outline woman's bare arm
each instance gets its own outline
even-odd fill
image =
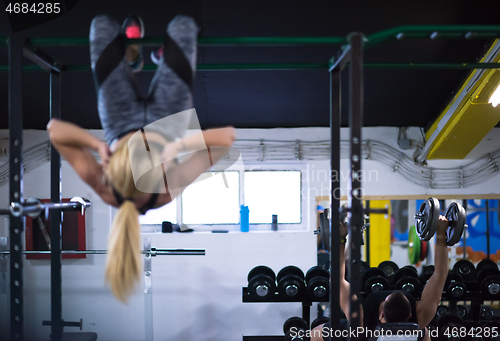
[[[72,167],[81,179],[91,187],[101,196],[106,196],[109,191],[102,182],[103,172],[103,167],[95,159],[89,150],[97,150],[103,162],[107,162],[110,154],[105,142],[99,140],[95,136],[75,125],[71,123],[55,119],[52,119],[47,126],[49,137],[53,145],[57,150]]]
[[[182,150],[197,150],[184,160],[181,164],[170,166],[166,173],[166,177],[169,188],[167,193],[160,194],[157,202],[157,206],[162,206],[172,201],[175,197],[181,193],[183,188],[195,181],[200,175],[206,172],[216,163],[225,156],[235,139],[235,129],[232,127],[212,129],[203,131],[202,134],[196,134],[185,137],[180,141],[172,143],[169,151],[170,155],[175,155]],[[165,157],[168,146],[165,147],[163,156]],[[170,156],[166,159],[172,158]]]

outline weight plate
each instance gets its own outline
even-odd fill
[[[482,283],[485,279],[486,278],[490,276],[496,276],[500,275],[500,271],[496,268],[486,266],[477,273],[477,279],[478,283]]]
[[[383,270],[388,277],[391,278],[399,268],[397,264],[391,261],[382,261],[378,266],[379,269]]]
[[[305,287],[304,280],[301,278],[293,274],[289,274],[280,279],[278,283],[278,291],[280,296],[284,299],[290,299],[294,300],[297,298],[302,297]]]
[[[311,324],[311,330],[318,326],[326,323],[330,321],[330,318],[326,317],[317,317]]]
[[[420,261],[424,261],[426,258],[428,254],[428,242],[426,241],[421,241],[421,250]]]
[[[439,329],[443,329],[445,325],[453,323],[462,325],[463,327],[463,320],[458,316],[453,314],[447,313],[439,317],[438,323],[438,327]]]
[[[411,269],[412,268],[403,267],[395,273],[393,280],[394,283],[396,283],[401,279],[405,277],[413,277],[418,279],[418,273]]]
[[[449,310],[448,306],[443,305],[439,305],[437,308],[436,314],[439,318],[440,317],[448,313],[449,311]]]
[[[408,253],[409,259],[411,264],[417,264],[420,259],[421,253],[421,241],[417,234],[417,233],[414,226],[411,226],[409,231],[408,240]]]
[[[454,272],[449,272],[446,279],[445,286],[446,287],[453,282],[460,282],[462,281],[462,277],[458,274]]]
[[[429,200],[424,200],[419,209],[415,214],[416,224],[415,223],[417,233],[419,237],[425,240],[429,240],[431,238],[425,239],[429,234],[429,229],[430,229],[429,225],[432,218],[430,216],[431,204]]]
[[[500,276],[496,275],[492,275],[494,276],[489,276],[484,279],[481,283],[481,293],[483,297],[488,298],[493,300],[497,300],[500,296]]]
[[[302,279],[303,281],[304,277],[304,274],[302,270],[295,266],[291,265],[285,267],[279,271],[277,277],[277,281],[280,282],[282,278],[283,278],[288,275],[294,275]]]
[[[276,278],[276,276],[273,270],[267,266],[261,265],[262,266],[257,266],[252,269],[249,273],[247,279],[250,283],[250,280],[255,276],[261,274],[267,275],[267,276],[271,277],[271,278],[274,282]]]
[[[276,290],[276,286],[274,281],[269,276],[262,274],[258,274],[253,277],[249,282],[248,286],[248,290],[250,294],[250,296],[256,300],[265,301],[269,299],[274,296]]]
[[[369,278],[378,276],[382,277],[386,277],[386,275],[384,271],[378,268],[370,268],[370,269],[366,271],[363,275],[362,279],[362,283],[365,283]]]
[[[457,313],[460,318],[464,319],[464,318],[467,314],[468,313],[467,308],[463,305],[457,305]]]
[[[448,297],[453,300],[459,300],[463,298],[466,294],[467,292],[467,288],[463,282],[459,281],[455,281],[453,282],[452,282],[447,286],[446,291]]]
[[[385,277],[379,276],[374,276],[376,277],[371,277],[367,279],[368,280],[364,282],[364,286],[365,294],[368,295],[371,293],[381,291],[388,290],[390,286],[388,279],[384,276]]]
[[[463,279],[467,281],[470,280],[474,279],[476,275],[476,270],[473,263],[467,260],[460,260],[455,263],[452,270],[461,275]]]
[[[425,273],[419,276],[419,280],[422,286],[422,287],[426,285],[427,281],[429,280],[432,275],[433,274]]]
[[[498,268],[498,264],[493,261],[489,259],[485,258],[487,259],[484,259],[477,264],[476,268],[478,272],[484,268],[487,267],[491,267],[499,269]]]
[[[440,213],[440,205],[439,200],[433,197],[428,199],[431,203],[430,216],[432,218],[431,222],[429,226],[429,233],[427,241],[432,238],[435,234],[437,230],[437,226],[439,221]]]
[[[447,245],[452,246],[459,242],[463,234],[464,229],[465,225],[465,211],[461,205],[453,201],[448,207],[445,216],[448,220],[447,239]]]
[[[293,327],[295,327],[298,329],[308,330],[308,325],[306,321],[302,318],[298,317],[290,317],[290,318],[286,320],[283,326],[283,330],[285,334]]]
[[[423,274],[431,274],[431,275],[433,274],[435,269],[434,265],[431,265],[427,266],[423,266]]]
[[[398,280],[395,285],[395,290],[401,290],[406,292],[410,294],[415,298],[419,298],[420,294],[422,290],[422,286],[418,278],[410,277],[405,277]]]
[[[401,268],[402,269],[408,269],[414,272],[417,276],[415,276],[413,277],[418,277],[418,271],[414,266],[410,265],[407,265]]]
[[[318,276],[311,279],[308,283],[306,290],[309,297],[312,301],[319,302],[325,302],[329,301],[329,296],[330,284],[329,279],[322,277]]]
[[[314,266],[309,269],[306,274],[306,283],[307,283],[313,278],[318,276],[326,278],[329,280],[330,276],[329,272],[327,270],[320,266]]]

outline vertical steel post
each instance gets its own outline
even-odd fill
[[[485,203],[486,213],[486,233],[487,251],[487,259],[490,259],[490,219],[489,215],[490,215],[489,205],[489,201],[487,198]]]
[[[339,213],[341,193],[340,192],[340,147],[341,101],[341,70],[334,70],[330,71],[330,134],[331,172],[330,177],[331,181],[330,210],[330,222],[329,226],[330,236],[330,311],[330,321],[332,330],[339,330],[340,311],[339,294],[340,270],[339,258],[340,250],[340,238],[338,224],[340,220]]]
[[[466,247],[467,237],[466,238],[467,233],[466,229],[464,229],[463,236],[463,259],[467,259],[466,251]],[[462,200],[462,206],[464,207],[466,214],[466,218],[467,216],[467,205],[468,207],[467,200],[465,199]]]
[[[22,53],[23,43],[23,39],[21,35],[17,34],[11,34],[9,38],[9,138],[10,142],[9,149],[10,177],[9,198],[10,202],[21,202],[23,195],[23,168],[22,164],[23,126],[22,93],[22,77],[23,57]],[[11,252],[10,259],[10,336],[10,340],[24,340],[23,327],[23,289],[22,248],[22,238],[24,230],[24,217],[15,217],[11,215],[9,219],[10,247]]]
[[[145,282],[144,293],[144,305],[145,327],[145,341],[153,341],[153,310],[152,287],[152,273],[151,254],[144,254],[144,278]],[[151,239],[148,237],[144,237],[144,250],[151,250]]]
[[[368,218],[366,230],[365,247],[366,257],[366,261],[370,266],[370,216],[368,213]],[[370,201],[368,200],[366,200],[366,208],[369,213],[370,205]]]
[[[50,210],[50,217],[51,255],[51,340],[58,341],[62,340],[63,327],[62,312],[62,294],[61,271],[61,211],[57,210]],[[60,156],[55,148],[51,145],[51,164],[50,172],[51,180],[50,184],[51,190],[51,202],[61,202],[61,161]],[[61,119],[61,93],[60,80],[61,75],[58,73],[50,73],[50,114],[51,118]]]
[[[350,133],[351,167],[350,171],[351,185],[348,194],[350,205],[349,233],[351,238],[349,253],[349,259],[350,279],[357,277],[359,278],[360,268],[360,251],[362,239],[361,230],[363,223],[363,219],[362,192],[360,179],[361,163],[361,144],[362,140],[361,131],[363,124],[363,48],[362,35],[359,33],[352,33],[349,38],[351,47],[351,60],[349,66],[349,119]],[[360,291],[359,282],[354,280],[350,280],[350,327],[355,330],[360,326]],[[359,339],[355,337],[352,339]]]

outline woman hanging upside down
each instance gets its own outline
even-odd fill
[[[107,142],[103,142],[88,132],[71,123],[52,119],[47,127],[52,144],[72,167],[82,180],[92,187],[105,203],[120,208],[113,221],[108,242],[108,252],[105,276],[111,287],[113,295],[125,303],[140,279],[141,266],[139,213],[143,214],[149,209],[156,208],[168,203],[227,153],[235,138],[235,129],[231,127],[201,131],[197,134],[184,135],[189,126],[199,125],[193,107],[192,86],[196,64],[197,26],[192,18],[185,16],[177,16],[168,24],[163,46],[154,56],[159,65],[151,84],[147,98],[141,97],[133,72],[139,71],[143,64],[141,49],[136,45],[125,46],[125,38],[143,38],[144,28],[141,18],[134,16],[127,18],[122,26],[108,16],[100,15],[93,19],[90,30],[90,56],[97,91],[99,115]],[[180,164],[177,160],[178,153],[190,152]],[[91,150],[97,151],[101,160],[100,165],[91,154]]]

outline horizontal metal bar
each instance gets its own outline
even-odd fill
[[[81,331],[82,330],[83,322],[81,318],[79,322],[62,321],[63,326],[68,327],[79,327]],[[42,325],[45,326],[50,326],[52,325],[52,321],[42,321]]]
[[[351,59],[351,46],[349,45],[347,46],[346,46],[341,55],[337,58],[332,58],[330,62],[329,69],[330,72],[335,71],[333,70],[342,71],[345,66]]]
[[[197,69],[201,71],[240,71],[279,70],[333,70],[335,65],[329,67],[328,63],[251,63],[245,64],[236,63],[232,64],[198,64]],[[364,63],[364,68],[373,69],[500,69],[500,63]],[[91,69],[89,65],[79,64],[81,65],[68,65],[63,67],[61,71],[87,71]],[[42,71],[39,65],[27,65],[23,67],[23,71]],[[143,71],[152,71],[156,70],[157,66],[153,64],[144,65]],[[0,65],[0,72],[8,72],[8,66],[6,65]]]
[[[191,255],[204,256],[207,252],[203,249],[157,249],[153,248],[150,250],[145,250],[141,253],[153,256],[162,255],[183,255],[181,256]],[[60,254],[107,254],[107,250],[63,250]],[[22,254],[50,254],[52,251],[23,251]],[[9,255],[12,251],[0,251],[0,254]]]
[[[24,58],[25,57],[41,67],[43,69],[48,72],[60,72],[61,70],[60,66],[54,61],[52,57],[43,51],[36,47],[33,47],[27,39],[24,44],[23,51]]]
[[[319,45],[346,44],[346,37],[222,37],[220,38],[198,38],[198,45],[203,46],[239,46],[241,45],[250,46],[289,45],[287,46],[302,45]],[[89,38],[34,38],[30,40],[33,45],[38,46],[89,46]],[[164,38],[148,37],[140,39],[126,39],[124,43],[129,45],[138,44],[145,46],[158,46],[163,44]]]
[[[476,38],[491,39],[497,37],[500,33],[500,26],[486,25],[414,25],[412,26],[402,26],[393,28],[383,31],[374,33],[368,36],[364,46],[366,47],[370,47],[392,39],[411,38],[430,38],[435,33],[437,34],[436,38],[467,38],[465,39]]]
[[[91,202],[87,200],[80,197],[74,197],[68,202],[64,202],[56,203],[52,202],[44,203],[37,199],[27,199],[24,203],[16,202],[11,203],[9,208],[12,215],[16,217],[28,215],[33,216],[37,216],[44,210],[54,210],[69,211],[82,210],[83,214],[83,210],[91,206]]]

